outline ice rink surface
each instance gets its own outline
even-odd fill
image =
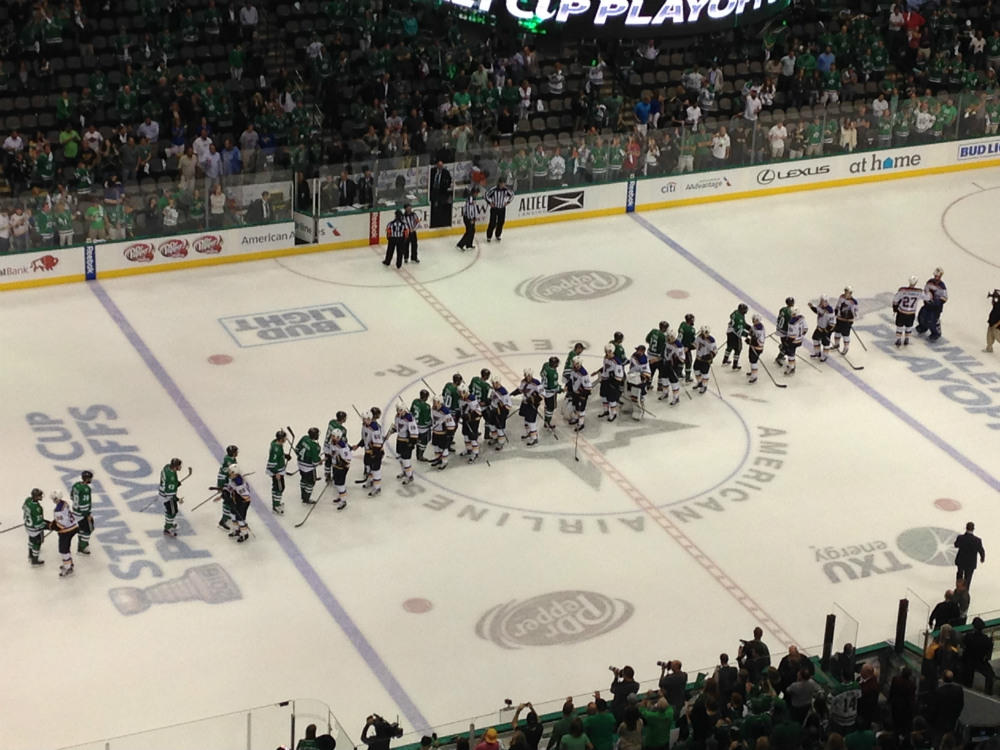
[[[0,535],[3,688],[0,745],[9,750],[57,747],[297,697],[324,699],[352,732],[375,710],[416,730],[496,709],[506,697],[537,702],[607,686],[607,664],[633,664],[641,680],[653,679],[656,659],[681,658],[692,676],[760,624],[773,652],[821,643],[824,615],[835,610],[858,619],[860,644],[892,637],[897,599],[908,595],[917,621],[953,581],[950,544],[967,519],[976,521],[989,554],[972,587],[972,611],[1000,609],[1000,578],[995,571],[1000,481],[1000,354],[983,354],[988,289],[1000,286],[1000,253],[992,223],[1000,195],[999,169],[508,230],[503,240],[460,254],[452,237],[421,242],[421,265],[388,270],[369,248],[9,293],[1,296],[4,527],[20,523],[20,504],[32,487],[67,489],[85,467],[95,471],[95,552],[61,580],[54,536],[45,541],[43,569],[28,566],[23,531]],[[577,447],[564,420],[533,449],[520,445],[521,419],[510,418],[511,446],[472,466],[455,459],[443,473],[419,464],[417,482],[403,488],[387,455],[383,495],[369,499],[358,485],[360,455],[349,479],[349,507],[338,514],[327,493],[304,527],[296,477],[288,477],[285,517],[271,514],[265,461],[274,430],[290,424],[298,436],[347,410],[352,442],[361,435],[357,409],[411,402],[426,379],[438,392],[455,371],[469,379],[487,366],[512,390],[524,369],[587,341],[586,365],[595,369],[601,345],[621,329],[629,352],[661,318],[676,326],[689,311],[724,344],[727,316],[742,300],[773,329],[774,315],[789,294],[800,304],[839,292],[851,283],[864,313],[850,355],[857,372],[838,356],[783,379],[770,341],[764,360],[787,389],[747,379],[716,362],[717,387],[672,406],[650,399],[644,421],[599,422],[597,397]],[[224,448],[235,442],[255,493],[249,542],[238,546],[217,529],[218,504],[184,512],[180,538],[164,539],[156,486],[159,470],[174,455],[195,471],[182,493],[188,509],[209,495]],[[923,282],[941,264],[949,291],[941,340],[893,348],[889,298],[914,273]]]

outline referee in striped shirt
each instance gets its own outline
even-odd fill
[[[417,229],[420,224],[420,217],[414,212],[410,203],[405,203],[404,208],[403,221],[406,225],[409,233],[402,252],[403,260],[408,263],[411,259],[414,263],[420,263],[418,255]]]
[[[477,210],[475,199],[478,193],[478,188],[472,187],[466,191],[466,199],[462,209],[462,215],[465,227],[465,232],[459,241],[457,245],[459,249],[464,251],[475,247],[475,237]]]
[[[386,227],[387,243],[387,249],[383,265],[390,266],[394,252],[396,255],[396,269],[401,268],[403,255],[406,245],[409,231],[402,211],[396,210],[395,215],[395,219],[389,222]]]
[[[489,221],[486,233],[486,240],[490,243],[494,232],[498,242],[501,241],[501,236],[505,222],[506,214],[506,206],[510,203],[514,196],[513,190],[507,186],[504,177],[500,177],[496,185],[488,190],[485,195],[485,199],[490,208]]]

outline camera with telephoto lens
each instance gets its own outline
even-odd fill
[[[397,722],[389,722],[378,714],[372,714],[370,717],[377,738],[399,738],[403,736],[403,730]]]
[[[987,298],[991,299],[994,305],[1000,303],[1000,289],[995,289],[987,293]]]
[[[670,662],[668,661],[658,661],[657,660],[656,665],[663,668],[669,668],[670,666]]]

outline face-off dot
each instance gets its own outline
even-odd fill
[[[685,299],[691,295],[688,291],[680,289],[673,289],[666,292],[667,296],[673,299]]]
[[[933,503],[936,508],[945,511],[956,511],[962,509],[962,504],[957,500],[950,498],[938,498]]]
[[[413,598],[403,601],[403,609],[408,612],[413,613],[425,613],[431,610],[433,606],[431,602],[424,598]]]
[[[208,362],[214,365],[224,365],[232,363],[233,357],[229,355],[223,354],[215,354],[208,357]]]

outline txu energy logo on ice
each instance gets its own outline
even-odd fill
[[[624,600],[611,598],[599,593],[575,590],[566,590],[540,595],[521,602],[515,600],[492,608],[482,615],[476,625],[476,635],[506,650],[534,646],[569,645],[594,638],[616,629],[629,620],[634,612],[634,605]]]
[[[950,566],[954,564],[955,551],[953,544],[957,532],[937,527],[914,527],[901,532],[895,539],[895,551],[884,539],[848,545],[820,547],[812,547],[815,559],[830,582],[836,584],[846,581],[852,581],[912,569],[912,565],[900,559],[897,552],[913,561],[934,566]]]
[[[515,289],[516,294],[532,301],[544,303],[554,301],[574,301],[607,296],[626,289],[633,282],[630,277],[604,271],[590,270],[564,272],[545,276],[537,276],[522,281]]]

